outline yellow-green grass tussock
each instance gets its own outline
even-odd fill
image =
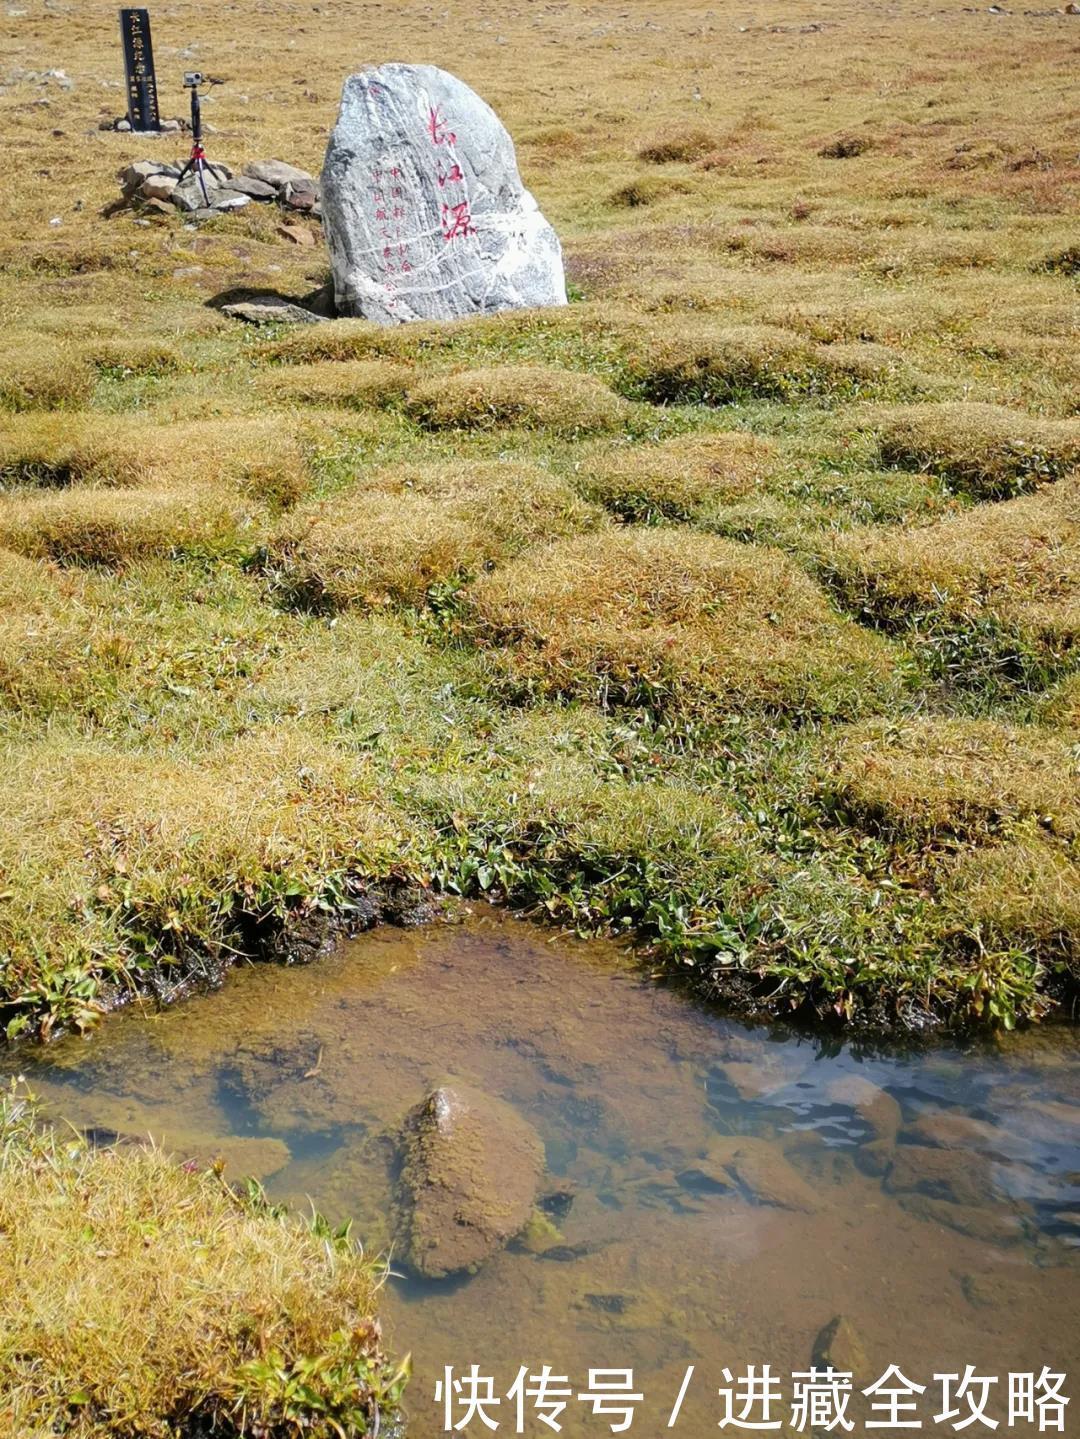
[[[117,490],[83,488],[49,493],[0,497],[0,545],[26,556],[50,559],[65,565],[114,566],[151,556],[207,556],[241,552],[251,543],[252,507],[240,498],[203,484],[186,488]]]
[[[902,406],[879,421],[879,445],[882,462],[889,465],[933,471],[946,477],[960,490],[985,499],[1004,498],[1056,479],[1080,463],[1080,421],[1040,419],[1002,406],[978,403]]]
[[[122,749],[104,740],[85,740],[56,731],[40,741],[5,743],[0,781],[0,869],[7,897],[0,907],[0,988],[3,1014],[17,1027],[44,1011],[47,1024],[91,1022],[109,985],[137,987],[143,970],[153,978],[162,963],[181,980],[189,970],[213,969],[232,953],[257,950],[261,926],[283,924],[291,908],[338,894],[352,875],[377,880],[408,866],[410,839],[392,804],[383,797],[367,763],[295,725],[265,726],[210,748],[198,763],[183,758]]]
[[[0,1270],[0,1431],[6,1439],[61,1432],[75,1439],[96,1439],[105,1434],[159,1439],[221,1426],[238,1437],[302,1432],[323,1438],[372,1431],[394,1413],[407,1371],[393,1368],[383,1352],[376,1308],[384,1271],[346,1238],[269,1206],[258,1189],[233,1191],[216,1166],[196,1172],[138,1144],[94,1150],[72,1132],[39,1130],[25,1099],[14,1091],[0,1098],[0,1224],[5,1258]]]
[[[571,436],[622,429],[633,410],[596,376],[535,365],[483,367],[438,376],[413,387],[406,397],[406,410],[426,427],[435,430],[452,428],[478,430],[514,426]]]
[[[411,372],[407,366],[383,359],[327,361],[276,367],[260,376],[259,388],[275,401],[360,409],[380,406],[402,398],[411,381]]]
[[[0,489],[27,487],[68,488],[82,485],[126,487],[204,484],[227,487],[277,506],[292,504],[307,490],[308,478],[303,449],[286,416],[241,416],[151,425],[142,415],[105,415],[94,412],[74,411],[64,413],[20,415],[0,424]]]
[[[917,382],[901,357],[891,357],[884,346],[855,344],[822,345],[794,330],[771,324],[731,325],[705,318],[664,316],[651,326],[639,326],[626,341],[625,380],[629,392],[655,403],[693,403],[717,405],[757,399],[830,399],[874,394],[907,393]]]
[[[1037,953],[1047,964],[1060,964],[1071,970],[1075,980],[1080,959],[1080,865],[1075,852],[1034,835],[964,854],[953,867],[945,889],[944,902],[953,924],[978,931],[983,944]]]
[[[97,378],[95,368],[76,346],[53,337],[30,334],[7,337],[0,351],[0,410],[25,411],[62,409],[82,406],[91,398]]]
[[[688,520],[711,504],[738,501],[754,495],[776,466],[776,447],[767,440],[746,432],[722,432],[700,436],[682,436],[655,444],[608,446],[591,450],[577,463],[578,485],[584,494],[626,520],[647,521],[659,518]]]
[[[432,590],[510,556],[529,544],[562,536],[602,522],[602,517],[561,479],[536,465],[497,461],[466,461],[385,469],[372,475],[332,505],[320,504],[297,508],[280,526],[267,544],[264,564],[276,593],[288,602],[317,610],[351,605],[422,604]]]
[[[839,739],[828,785],[840,806],[872,825],[918,836],[975,839],[1012,830],[1022,822],[1068,841],[1080,836],[1080,752],[1073,737],[1055,730],[1008,724],[991,719],[931,718],[902,722],[875,720],[851,727]]]
[[[855,713],[883,700],[889,690],[892,666],[888,645],[836,615],[818,587],[778,552],[756,551],[718,537],[655,529],[628,528],[572,538],[534,551],[476,581],[468,591],[477,633],[516,680],[542,692],[586,696],[599,702],[638,702],[708,713],[746,708],[806,715]]]
[[[969,632],[974,626],[992,627],[1019,640],[1050,669],[1068,660],[1080,642],[1080,477],[1069,477],[1028,496],[977,507],[924,527],[900,533],[884,527],[858,529],[831,539],[824,564],[832,582],[849,608],[887,629],[910,627]]]

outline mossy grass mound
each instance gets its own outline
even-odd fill
[[[284,506],[295,502],[309,485],[304,452],[287,419],[279,416],[226,416],[198,421],[149,425],[141,416],[78,413],[15,416],[0,428],[0,490],[22,486],[51,488],[217,485],[247,494],[273,505]]]
[[[537,365],[518,365],[481,368],[437,376],[412,388],[405,399],[407,412],[427,428],[437,430],[453,428],[479,430],[512,426],[572,436],[619,429],[627,423],[633,409],[596,376]]]
[[[80,348],[80,354],[100,371],[113,374],[118,378],[129,378],[135,376],[170,376],[178,373],[186,367],[183,354],[177,345],[157,337],[119,334],[102,336],[84,341]]]
[[[658,404],[728,404],[759,400],[855,399],[861,395],[899,398],[920,392],[926,384],[901,357],[882,345],[856,343],[824,345],[796,330],[773,324],[720,324],[708,318],[666,316],[653,325],[629,330],[623,338],[623,388],[630,394]]]
[[[1043,697],[1037,711],[1039,720],[1048,726],[1080,731],[1080,674],[1074,674],[1062,681],[1056,687]]]
[[[498,461],[463,461],[424,466],[392,467],[368,476],[362,486],[332,506],[300,507],[278,529],[267,546],[263,564],[275,593],[283,602],[315,610],[336,609],[350,605],[423,604],[436,588],[504,559],[531,543],[564,535],[601,522],[603,516],[578,497],[564,481],[538,466]]]
[[[835,615],[819,588],[777,551],[753,550],[714,536],[631,528],[572,538],[532,552],[475,582],[468,591],[475,632],[518,683],[541,692],[588,697],[602,703],[637,703],[706,713],[745,707],[795,715],[856,713],[886,702],[892,670],[889,646]]]
[[[583,493],[625,520],[641,522],[663,519],[688,520],[713,503],[738,501],[754,494],[776,468],[776,447],[769,441],[745,432],[722,432],[678,437],[654,445],[642,444],[592,449],[582,456],[577,466],[578,484]]]
[[[238,498],[201,484],[190,488],[115,490],[84,489],[0,498],[0,545],[30,557],[47,558],[66,565],[117,566],[151,556],[194,556],[239,555],[251,541],[252,509]]]
[[[719,139],[715,131],[699,127],[684,126],[671,128],[653,136],[638,149],[638,158],[651,163],[660,164],[697,161],[719,148]]]
[[[29,414],[0,425],[0,488],[7,489],[17,486],[59,488],[82,484],[126,486],[144,483],[153,478],[156,457],[152,445],[142,442],[135,426],[130,422],[89,412],[72,412],[61,414]]]
[[[91,399],[97,379],[96,369],[75,344],[36,334],[26,334],[19,336],[11,335],[0,350],[0,410],[23,411],[70,409],[85,405]]]
[[[0,1014],[13,1032],[44,1011],[47,1025],[91,1022],[112,985],[138,985],[144,971],[152,981],[159,965],[171,966],[176,981],[189,971],[213,973],[237,954],[252,953],[297,909],[329,900],[348,905],[350,877],[374,880],[405,870],[411,845],[398,813],[379,793],[369,765],[291,724],[260,728],[205,751],[200,762],[134,751],[58,733],[36,742],[5,744],[0,789],[0,869],[13,893],[0,909],[0,983],[4,999]]]
[[[1068,478],[1035,494],[996,504],[983,505],[925,527],[898,534],[887,528],[862,528],[834,537],[826,548],[825,572],[848,608],[886,630],[913,629],[933,643],[954,637],[954,645],[967,647],[966,662],[974,667],[971,641],[978,636],[993,651],[993,661],[1018,673],[1054,673],[1080,646],[1080,477]]]
[[[1080,422],[1073,420],[1045,420],[1001,406],[978,403],[953,403],[900,407],[878,421],[880,456],[885,465],[932,471],[948,478],[957,489],[981,499],[1003,499],[1056,479],[1080,463]]]
[[[963,855],[953,868],[945,892],[944,903],[952,923],[968,931],[975,931],[986,948],[1005,948],[1037,956],[1040,962],[1071,976],[1074,984],[1080,979],[1080,863],[1069,849],[1034,835]]]
[[[339,361],[325,360],[311,363],[276,367],[259,376],[259,389],[276,401],[291,401],[307,404],[361,409],[378,407],[402,399],[413,377],[409,367],[385,359],[371,358]]]
[[[15,711],[29,712],[41,704],[47,706],[66,697],[80,673],[94,667],[95,646],[87,616],[85,589],[81,576],[70,576],[5,549],[0,549],[0,700]],[[115,630],[103,625],[97,643],[120,651],[126,646]]]
[[[838,742],[830,787],[838,804],[874,827],[930,838],[958,838],[977,841],[1027,822],[1067,840],[1080,836],[1080,758],[1070,737],[1058,732],[986,719],[936,718],[903,722],[873,721],[850,727]]]
[[[323,1220],[304,1221],[268,1204],[256,1185],[239,1192],[226,1185],[217,1166],[197,1173],[139,1145],[93,1150],[74,1136],[38,1130],[26,1102],[14,1093],[0,1098],[0,1212],[3,1216],[5,1260],[0,1272],[0,1389],[5,1399],[0,1429],[10,1436],[63,1432],[75,1439],[94,1439],[103,1434],[138,1434],[152,1439],[219,1428],[235,1436],[284,1436],[302,1429],[316,1439],[369,1431],[394,1416],[408,1370],[391,1366],[383,1350],[375,1306],[385,1271],[360,1253],[345,1229],[333,1232]]]

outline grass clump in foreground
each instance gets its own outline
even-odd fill
[[[406,399],[407,412],[429,429],[459,428],[480,430],[508,426],[551,431],[568,436],[620,429],[626,424],[633,410],[595,376],[537,366],[491,367],[438,376],[411,389]]]
[[[967,403],[912,406],[899,409],[883,419],[880,426],[880,453],[883,463],[900,467],[934,471],[948,478],[961,491],[982,499],[1004,499],[1058,478],[1080,463],[1080,422],[1043,420],[996,405]]]
[[[853,714],[887,701],[893,661],[887,644],[835,614],[817,586],[778,552],[756,550],[713,536],[631,528],[569,539],[532,552],[473,583],[467,595],[479,640],[492,647],[508,674],[525,689],[589,698],[600,703],[640,704],[701,715],[744,708],[805,716]]]
[[[1080,478],[1069,477],[1028,496],[984,506],[899,535],[890,528],[862,528],[832,539],[823,562],[829,581],[849,609],[887,632],[907,631],[936,671],[962,687],[985,687],[1005,681],[1045,683],[1074,659],[1080,644]]]
[[[776,448],[765,439],[742,432],[728,432],[698,436],[683,436],[653,445],[644,444],[597,449],[586,454],[578,464],[579,486],[588,498],[597,500],[622,519],[646,523],[658,519],[689,520],[713,503],[740,500],[754,494],[775,467]]]
[[[285,603],[318,611],[356,605],[375,607],[392,603],[422,606],[435,591],[541,540],[559,537],[600,523],[603,517],[577,496],[561,479],[536,466],[493,461],[467,461],[451,464],[389,468],[366,479],[361,486],[332,506],[325,504],[296,509],[271,538],[262,561],[275,595]]]
[[[255,1185],[244,1192],[229,1188],[216,1167],[196,1173],[138,1145],[96,1151],[74,1137],[36,1129],[31,1108],[13,1092],[0,1098],[0,1230],[5,1258],[0,1270],[0,1436],[63,1433],[77,1439],[123,1434],[155,1439],[203,1433],[281,1439],[301,1432],[320,1437],[373,1433],[395,1415],[408,1370],[391,1364],[383,1350],[375,1306],[385,1270],[362,1255],[345,1230],[332,1231],[321,1219],[305,1223],[268,1204]]]
[[[907,723],[874,721],[850,728],[839,743],[835,787],[840,802],[874,825],[926,836],[956,836],[976,839],[1013,828],[1026,819],[1051,834],[1070,841],[1080,836],[1080,755],[1070,735],[1028,726],[1011,726],[992,720],[958,719],[924,719]]]
[[[128,491],[81,489],[27,496],[0,497],[0,545],[26,556],[51,559],[61,564],[110,567],[150,556],[210,556],[243,552],[255,517],[239,498],[204,485],[163,490],[144,488]]]
[[[235,416],[202,421],[148,425],[143,417],[90,413],[17,416],[0,428],[0,490],[33,487],[57,488],[145,486],[149,488],[215,486],[280,507],[297,502],[309,484],[305,452],[284,416]]]
[[[321,911],[352,912],[361,893],[409,876],[412,845],[402,816],[381,792],[368,759],[341,749],[294,725],[283,723],[205,749],[198,762],[55,733],[31,743],[8,742],[2,750],[4,782],[0,790],[0,866],[8,891],[0,910],[0,1018],[13,1036],[38,1018],[46,1034],[54,1025],[86,1025],[115,994],[147,986],[166,992],[194,974],[212,978],[237,955],[259,956],[296,920]]]

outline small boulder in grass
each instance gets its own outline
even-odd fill
[[[264,161],[253,162],[245,166],[243,172],[245,176],[273,186],[275,190],[282,190],[288,183],[314,185],[314,178],[309,172],[280,160],[272,159]]]
[[[322,171],[322,203],[339,312],[389,325],[422,319],[441,320],[518,308],[567,304],[560,241],[520,179],[512,138],[491,108],[461,80],[434,66],[391,63],[347,77]]]

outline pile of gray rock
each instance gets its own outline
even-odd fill
[[[279,160],[251,162],[238,174],[229,165],[207,161],[203,174],[206,194],[197,174],[190,173],[181,180],[182,165],[142,159],[119,172],[123,204],[167,213],[174,208],[197,220],[245,208],[252,203],[273,203],[290,213],[321,219],[322,214],[319,182],[307,171]]]

